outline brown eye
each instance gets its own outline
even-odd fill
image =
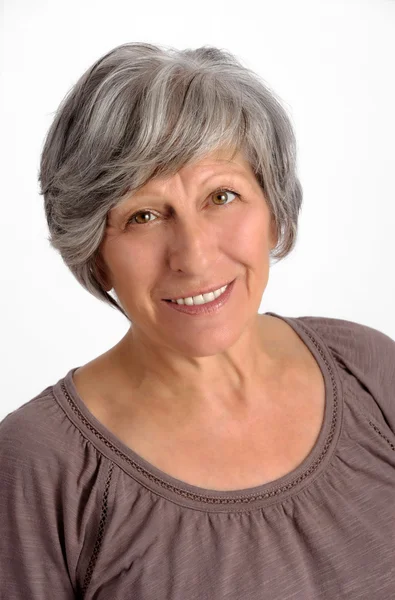
[[[151,211],[145,210],[133,214],[129,220],[128,220],[127,224],[133,224],[142,225],[150,222],[151,220],[145,216],[150,215],[155,216]],[[140,221],[137,219],[141,216],[145,217]],[[135,219],[135,221],[132,220]]]
[[[127,222],[127,225],[144,225],[150,223],[158,218],[149,210],[142,210],[135,213],[131,216]],[[239,198],[240,198],[240,194],[230,189],[226,188],[220,188],[216,190],[210,196],[214,198],[215,205],[220,206],[227,206],[234,201],[227,202],[228,198],[227,197],[230,193]],[[155,218],[150,220],[149,215],[153,216]]]
[[[227,196],[229,193],[239,197],[239,194],[228,189],[219,189],[214,192],[213,195],[215,201],[219,199],[220,202],[219,205],[226,205]]]

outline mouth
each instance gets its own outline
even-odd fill
[[[206,295],[205,293],[203,296],[199,295],[196,300],[193,300],[194,297],[187,297],[187,300],[181,299],[174,301],[167,299],[167,304],[169,304],[169,311],[173,312],[174,311],[180,312],[190,316],[199,317],[206,319],[212,319],[216,315],[222,312],[223,309],[231,297],[236,280],[234,279],[228,284],[226,284],[212,294]],[[184,319],[186,317],[179,317]],[[166,301],[164,298],[162,301]]]
[[[192,298],[215,292],[219,292],[222,288],[222,292],[224,291],[223,288],[224,288],[234,281],[232,280],[225,283],[207,288],[203,291],[196,292],[188,295],[175,297],[173,298],[166,298],[162,299],[163,301],[168,302],[177,302],[177,300],[179,300],[187,298]]]

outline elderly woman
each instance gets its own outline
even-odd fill
[[[295,139],[289,118],[275,94],[228,52],[211,47],[180,51],[134,42],[115,48],[89,68],[60,105],[43,147],[40,176],[51,243],[83,287],[121,312],[130,323],[126,334],[115,346],[86,364],[74,368],[2,421],[0,428],[1,458],[1,503],[0,580],[3,599],[168,600],[388,600],[395,597],[395,342],[382,332],[356,322],[326,317],[285,317],[272,312],[258,313],[272,258],[283,259],[294,247],[303,192],[296,174]]]

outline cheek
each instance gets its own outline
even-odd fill
[[[157,265],[159,264],[158,247],[151,243],[144,244],[140,242],[133,245],[130,240],[119,241],[110,248],[108,246],[108,263],[117,280],[118,284],[122,287],[132,287],[138,290],[140,283],[143,290],[144,288],[144,282],[150,281],[155,276]]]
[[[256,257],[264,258],[264,251],[268,248],[269,240],[269,231],[267,219],[264,213],[251,211],[249,215],[234,220],[230,229],[230,237],[229,242],[240,257],[250,258],[252,259]]]

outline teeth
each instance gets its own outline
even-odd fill
[[[192,305],[201,305],[212,301],[217,298],[225,291],[228,286],[226,285],[221,288],[212,292],[192,297],[177,299],[179,300],[171,300],[171,302],[175,302],[179,304],[183,304],[191,306]]]

